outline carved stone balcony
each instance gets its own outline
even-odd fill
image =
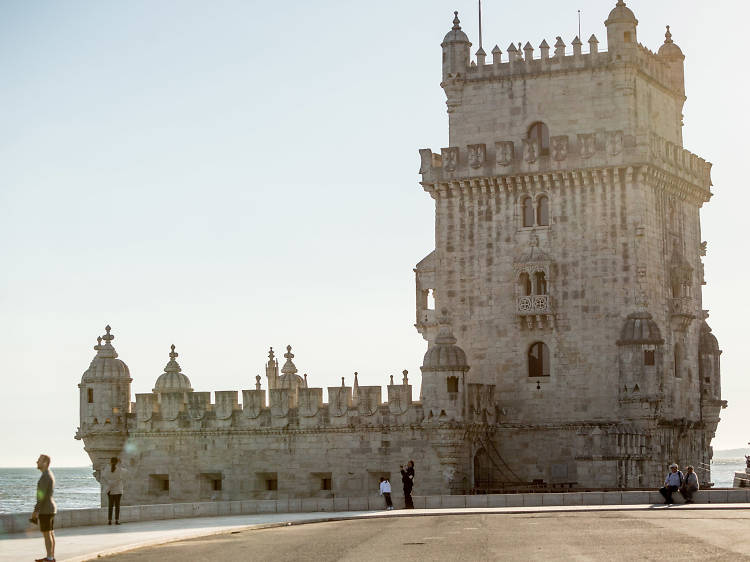
[[[521,296],[517,298],[517,313],[520,317],[524,325],[530,329],[536,327],[553,327],[553,321],[554,317],[552,311],[550,295],[530,295],[528,296]]]
[[[671,298],[669,302],[672,326],[675,331],[683,332],[687,330],[691,323],[696,317],[694,308],[695,308],[694,300],[690,297],[674,297],[676,298]]]

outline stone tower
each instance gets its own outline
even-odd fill
[[[130,411],[130,385],[132,381],[127,365],[120,359],[111,342],[114,338],[110,326],[106,326],[104,336],[97,338],[96,354],[89,367],[83,374],[79,387],[80,391],[80,424],[75,437],[83,440],[85,450],[91,459],[95,475],[98,481],[100,471],[107,466],[111,457],[120,456],[128,433],[128,415]]]
[[[435,249],[416,266],[417,328],[431,346],[439,337],[435,309],[448,309],[455,336],[467,355],[467,383],[494,384],[499,427],[495,444],[505,462],[522,479],[595,487],[638,487],[658,484],[667,463],[694,464],[702,481],[709,482],[710,444],[724,403],[719,394],[718,347],[704,322],[701,295],[705,244],[701,243],[699,210],[711,197],[710,163],[682,148],[682,111],[684,102],[683,55],[669,31],[657,54],[637,43],[637,19],[623,1],[619,0],[605,22],[609,50],[600,52],[597,37],[589,37],[587,54],[577,36],[569,49],[558,36],[552,53],[544,40],[536,57],[532,44],[508,46],[506,56],[496,45],[489,63],[481,48],[471,60],[469,40],[456,17],[442,44],[442,81],[449,118],[449,145],[439,153],[421,149],[421,186],[435,200]],[[429,294],[434,295],[435,308],[428,307]]]

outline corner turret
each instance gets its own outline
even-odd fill
[[[115,338],[111,333],[111,328],[108,324],[105,328],[105,335],[97,338],[96,354],[89,367],[83,374],[79,385],[80,393],[80,425],[74,438],[84,441],[84,448],[92,461],[95,477],[99,479],[99,471],[106,466],[111,457],[120,455],[128,433],[127,418],[130,408],[130,384],[132,380],[127,365],[119,359],[116,351],[111,342]]]
[[[662,58],[667,66],[670,80],[672,87],[678,90],[684,95],[684,63],[685,57],[679,46],[673,42],[669,24],[667,25],[665,35],[665,41],[658,51],[658,56]]]
[[[637,46],[637,29],[638,22],[633,12],[628,8],[623,0],[618,0],[616,6],[610,13],[607,19],[604,23],[607,28],[608,49],[614,59],[617,60]]]
[[[434,419],[438,421],[461,421],[466,415],[465,408],[466,384],[465,375],[469,368],[466,355],[462,348],[456,345],[457,341],[452,332],[446,309],[441,309],[441,315],[438,319],[439,333],[425,354],[422,367],[422,382],[420,397],[428,419]]]
[[[451,77],[455,78],[464,75],[469,64],[471,42],[469,40],[467,35],[462,31],[457,10],[454,14],[453,27],[446,35],[441,45],[443,52],[443,80]]]
[[[449,113],[453,112],[456,106],[460,105],[464,79],[469,67],[470,51],[471,43],[466,35],[461,29],[457,11],[456,10],[452,28],[446,35],[441,45],[442,49],[442,81],[441,85],[446,93],[448,110]]]

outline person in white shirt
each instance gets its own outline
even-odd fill
[[[117,466],[121,461],[116,457],[110,458],[110,467],[102,470],[101,475],[101,482],[104,490],[107,494],[108,500],[108,525],[112,524],[113,507],[115,516],[115,524],[119,525],[120,504],[123,492],[123,469]]]
[[[383,495],[385,499],[386,510],[394,510],[391,498],[391,485],[388,479],[381,477],[380,480],[380,495]]]
[[[664,498],[667,505],[674,503],[672,497],[673,493],[679,490],[683,483],[684,477],[677,464],[674,463],[669,466],[670,470],[665,479],[664,486],[658,490]]]

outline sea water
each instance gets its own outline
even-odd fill
[[[94,479],[92,467],[67,468],[63,467],[59,468],[52,467],[52,472],[55,477],[54,499],[59,510],[100,507],[100,500],[99,483]],[[41,473],[35,468],[0,468],[0,513],[31,512],[36,501],[36,485]]]
[[[56,481],[54,497],[59,510],[100,507],[99,483],[94,479],[91,467],[73,468],[52,468]],[[36,486],[40,473],[36,468],[0,468],[0,513],[28,512],[32,511],[35,503]],[[732,487],[735,472],[744,472],[746,466],[744,457],[714,458],[712,464],[712,480],[717,488]]]

